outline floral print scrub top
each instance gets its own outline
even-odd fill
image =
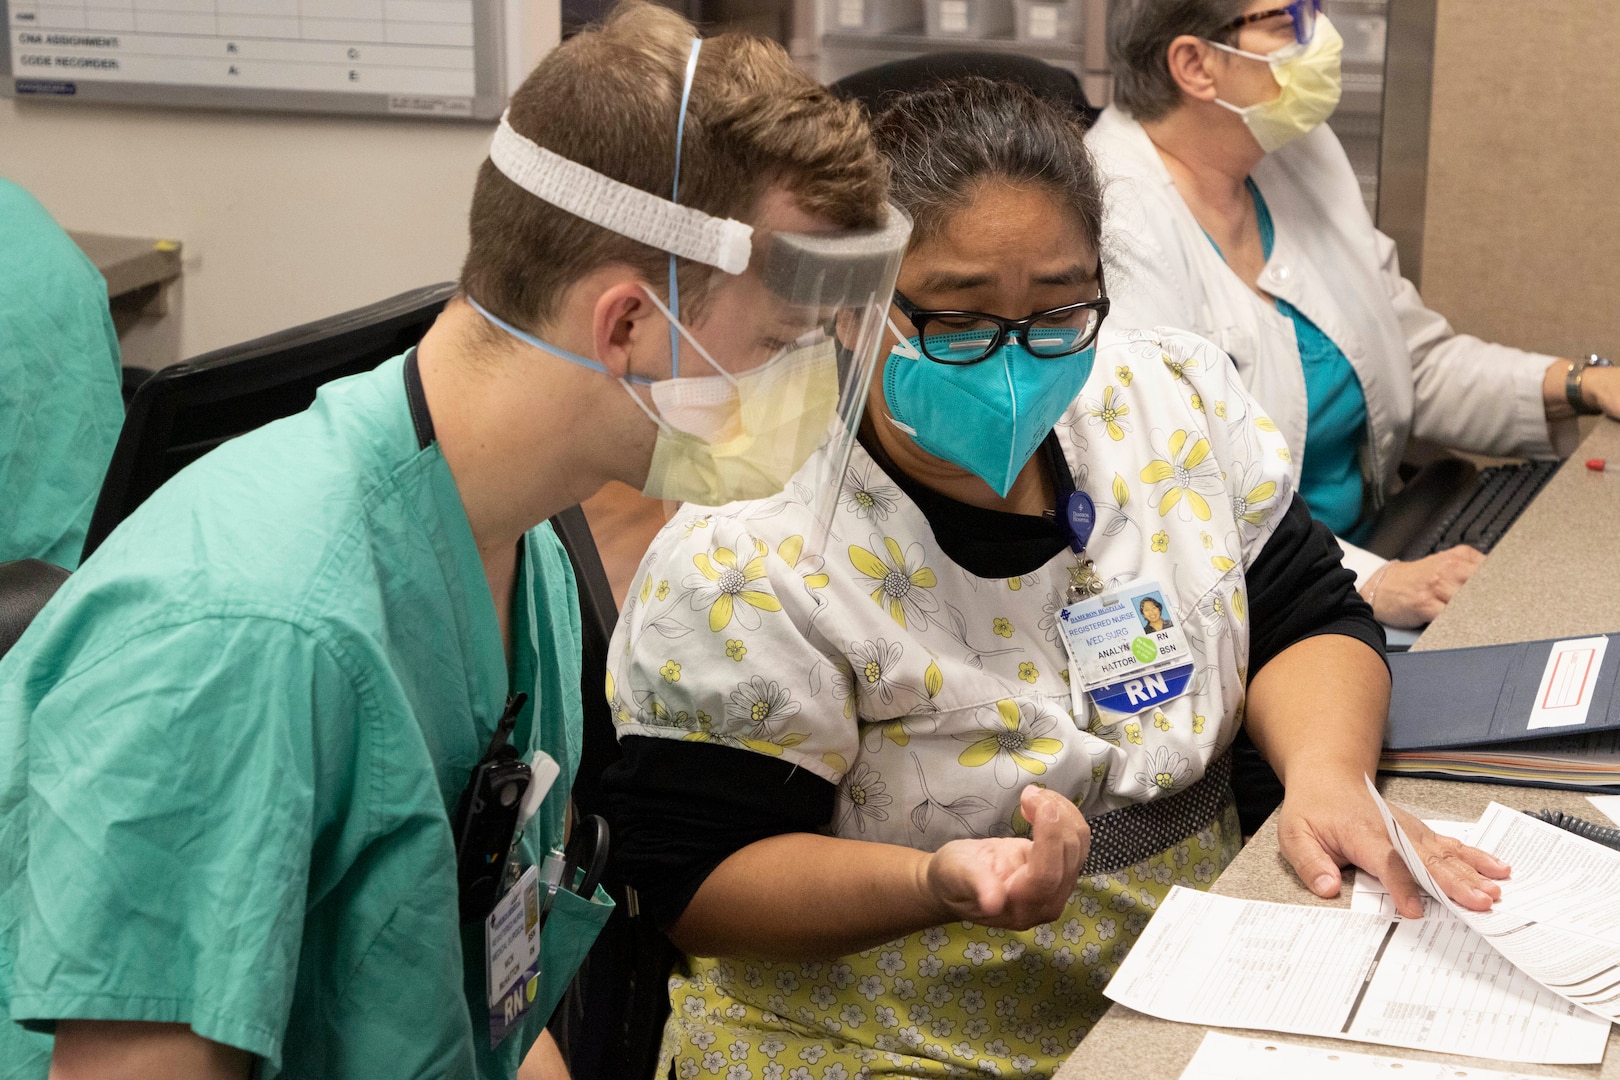
[[[1183,627],[1197,664],[1187,694],[1136,714],[1104,712],[1074,690],[1056,619],[1075,558],[1067,550],[1033,573],[995,580],[971,576],[942,553],[921,511],[858,445],[853,451],[826,545],[818,555],[805,546],[821,534],[802,489],[719,509],[685,506],[655,539],[614,637],[606,689],[620,734],[717,742],[789,761],[839,787],[831,834],[933,851],[952,839],[1027,833],[1018,796],[1031,781],[1064,792],[1093,821],[1131,819],[1135,851],[1101,866],[1097,842],[1062,918],[1023,933],[954,922],[855,955],[810,964],[688,957],[672,978],[665,1058],[683,1079],[847,1080],[854,1076],[1049,1075],[1107,1006],[1100,992],[1170,884],[1208,887],[1239,843],[1223,756],[1240,725],[1249,652],[1244,576],[1292,499],[1289,451],[1219,350],[1195,335],[1162,329],[1103,333],[1089,382],[1056,428],[1075,483],[1096,501],[1098,521],[1087,552],[1110,585],[1158,581],[1171,619]],[[1150,821],[1142,804],[1183,805],[1213,791],[1201,815]]]

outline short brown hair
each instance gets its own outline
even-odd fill
[[[1106,46],[1109,66],[1114,79],[1114,103],[1138,121],[1156,121],[1173,112],[1182,103],[1182,92],[1168,66],[1168,48],[1178,36],[1189,35],[1230,45],[1237,39],[1229,24],[1244,13],[1246,0],[1114,0],[1107,13]]]
[[[759,198],[771,184],[785,184],[803,210],[853,229],[881,224],[888,176],[857,106],[837,99],[796,66],[778,44],[759,38],[726,33],[705,41],[692,85],[683,138],[679,202],[716,216],[746,219]],[[508,108],[511,127],[544,147],[622,182],[666,198],[672,194],[678,110],[694,27],[675,13],[639,0],[624,0],[604,23],[587,29],[549,53],[513,96]],[[531,329],[554,318],[564,290],[577,279],[608,264],[628,264],[654,283],[665,280],[668,254],[602,228],[539,199],[513,184],[487,159],[479,172],[470,215],[470,248],[462,272],[462,290],[506,320]],[[681,259],[678,271],[683,313],[700,311],[713,268]]]

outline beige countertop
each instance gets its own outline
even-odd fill
[[[1606,420],[1599,423],[1498,544],[1478,571],[1414,645],[1414,650],[1497,644],[1526,640],[1569,637],[1620,630],[1620,498],[1620,471],[1599,473],[1584,467],[1588,458],[1605,458],[1620,467],[1620,423]]]
[[[149,238],[139,238],[84,232],[70,232],[71,238],[91,260],[106,280],[110,299],[115,299],[148,287],[165,283],[181,275],[181,244],[175,241]]]
[[[1605,421],[1596,427],[1414,648],[1423,649],[1469,646],[1620,630],[1620,561],[1612,543],[1620,534],[1620,473],[1594,473],[1584,467],[1585,459],[1599,456],[1620,463],[1620,423]],[[1115,1004],[1056,1075],[1057,1080],[1131,1080],[1180,1076],[1209,1028],[1157,1020]],[[1559,808],[1591,819],[1598,815],[1579,793],[1401,778],[1379,783],[1387,797],[1427,817],[1473,820],[1494,800],[1519,809]],[[1352,874],[1346,873],[1340,898],[1326,902],[1308,892],[1279,853],[1274,819],[1266,823],[1214,885],[1215,893],[1276,902],[1348,907]],[[1545,1075],[1620,1080],[1620,1027],[1613,1027],[1602,1066],[1520,1065],[1294,1035],[1279,1036],[1286,1042]],[[1273,1032],[1232,1031],[1239,1036],[1274,1038]]]

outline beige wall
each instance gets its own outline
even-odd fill
[[[465,247],[465,217],[475,173],[487,147],[490,125],[83,106],[0,99],[0,175],[27,187],[69,229],[179,239],[186,245],[178,311],[178,355],[185,357],[359,306],[410,288],[456,277]]]
[[[1568,356],[1603,350],[1620,360],[1620,143],[1620,3],[1615,0],[1562,0],[1554,4],[1507,0],[1441,0],[1438,11],[1423,259],[1423,294],[1431,306],[1447,315],[1459,329],[1513,345]]]

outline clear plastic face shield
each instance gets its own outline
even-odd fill
[[[799,233],[758,229],[734,220],[722,220],[630,186],[548,151],[514,131],[503,117],[490,156],[502,173],[532,194],[605,228],[671,253],[667,301],[650,288],[643,290],[671,326],[667,378],[634,373],[620,383],[659,429],[644,493],[654,498],[711,505],[769,497],[783,491],[809,506],[820,523],[829,523],[877,363],[889,300],[911,229],[910,219],[896,207],[886,207],[886,220],[878,229]],[[712,281],[696,319],[682,318],[675,258],[689,258],[725,272]],[[486,319],[527,343],[593,370],[605,370],[599,362],[560,349],[499,319],[470,298]],[[681,130],[701,42],[694,39],[682,101]],[[679,180],[679,138],[677,134],[675,183]]]
[[[650,494],[709,505],[770,496],[782,490],[808,504],[819,519],[828,522],[876,369],[887,303],[910,230],[909,218],[891,207],[885,227],[865,232],[756,234],[748,271],[713,288],[695,332],[676,322],[681,338],[675,377],[650,384],[650,413],[661,428],[645,489]]]

